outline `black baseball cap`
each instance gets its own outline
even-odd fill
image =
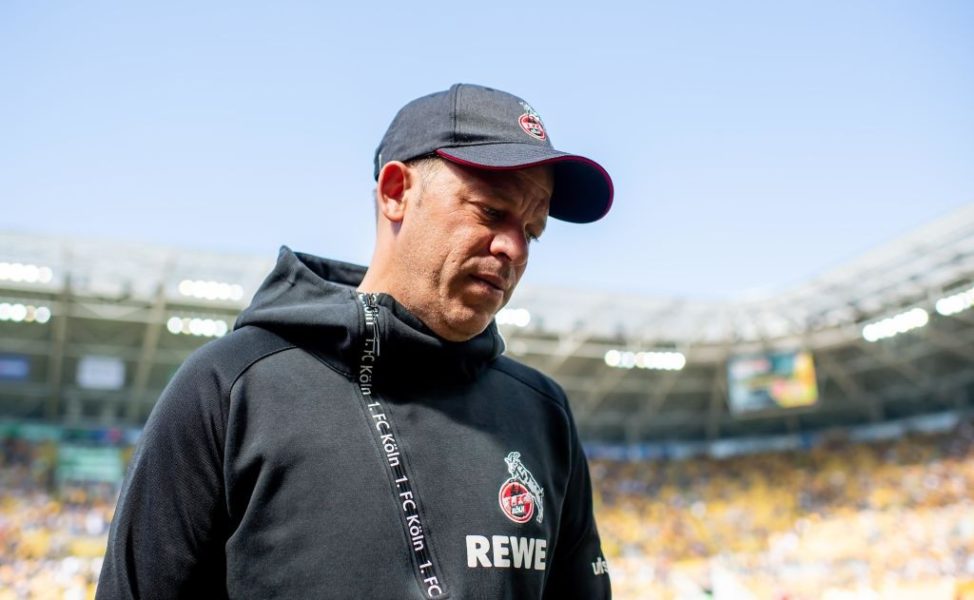
[[[613,201],[613,186],[611,178],[602,166],[588,158],[554,149],[540,117],[527,102],[509,93],[473,84],[455,84],[448,90],[434,93],[411,101],[399,111],[386,132],[375,154],[374,175],[377,180],[381,169],[389,161],[404,161],[434,154],[456,164],[487,170],[508,170],[548,164],[553,165],[554,183],[549,216],[574,223],[586,223],[601,219],[608,211]]]

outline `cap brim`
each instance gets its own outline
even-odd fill
[[[509,170],[551,164],[554,169],[554,187],[548,216],[569,222],[586,223],[595,221],[606,215],[612,204],[614,192],[612,180],[604,168],[590,159],[536,145],[510,143],[506,144],[487,144],[445,148],[436,150],[437,155],[456,164],[490,170]]]

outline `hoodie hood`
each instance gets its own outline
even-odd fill
[[[365,275],[366,267],[294,252],[284,245],[280,251],[276,265],[257,291],[251,303],[238,317],[234,329],[246,326],[257,326],[274,332],[317,356],[347,376],[352,377],[364,342],[365,330],[364,314],[356,289]],[[438,379],[472,378],[503,352],[504,344],[493,320],[484,332],[466,342],[451,342],[440,337],[388,294],[378,294],[379,315],[378,320],[384,377],[377,378],[376,384],[391,380],[414,379],[420,374],[436,374]]]

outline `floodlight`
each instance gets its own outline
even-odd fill
[[[529,324],[531,317],[530,313],[527,309],[513,308],[504,308],[498,312],[495,318],[498,325],[512,325],[523,328]]]
[[[222,319],[216,319],[197,317],[182,317],[175,315],[169,318],[166,323],[166,327],[169,332],[174,335],[189,335],[201,337],[221,337],[229,331],[229,325]]]
[[[232,300],[236,301],[243,298],[243,287],[237,284],[207,280],[192,280],[184,279],[178,285],[178,291],[185,296],[208,300]]]
[[[615,368],[629,369],[636,368],[654,370],[681,370],[686,364],[686,358],[682,353],[673,351],[646,351],[642,352],[622,351],[614,349],[605,352],[604,361],[607,366]]]
[[[203,335],[203,320],[199,318],[190,319],[188,328],[190,334],[195,335]]]
[[[27,307],[22,304],[18,303],[12,305],[11,310],[11,320],[15,322],[21,322],[25,320],[27,316]]]
[[[0,304],[0,321],[11,321],[17,323],[23,322],[44,324],[49,321],[51,314],[50,309],[44,306],[38,307],[15,302],[4,302]]]
[[[925,326],[929,321],[929,314],[923,308],[914,308],[870,324],[863,326],[862,335],[867,342],[875,342],[882,339],[886,339]]]
[[[49,283],[53,277],[53,271],[48,267],[31,264],[15,262],[0,262],[0,281],[11,281],[17,283]]]
[[[970,288],[940,299],[936,303],[935,307],[938,313],[945,316],[950,316],[971,308],[974,304],[974,287]]]
[[[167,329],[170,333],[175,334],[181,333],[182,327],[182,320],[178,317],[174,316],[169,318],[167,322]]]

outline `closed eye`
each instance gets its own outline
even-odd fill
[[[492,207],[487,205],[481,205],[481,209],[485,217],[492,221],[501,221],[505,216],[503,211]]]
[[[507,219],[508,215],[507,211],[485,204],[480,204],[479,209],[484,216],[486,221],[493,223],[500,223]],[[525,229],[524,236],[527,241],[531,243],[539,241],[541,234],[544,230],[543,226],[536,231]]]

